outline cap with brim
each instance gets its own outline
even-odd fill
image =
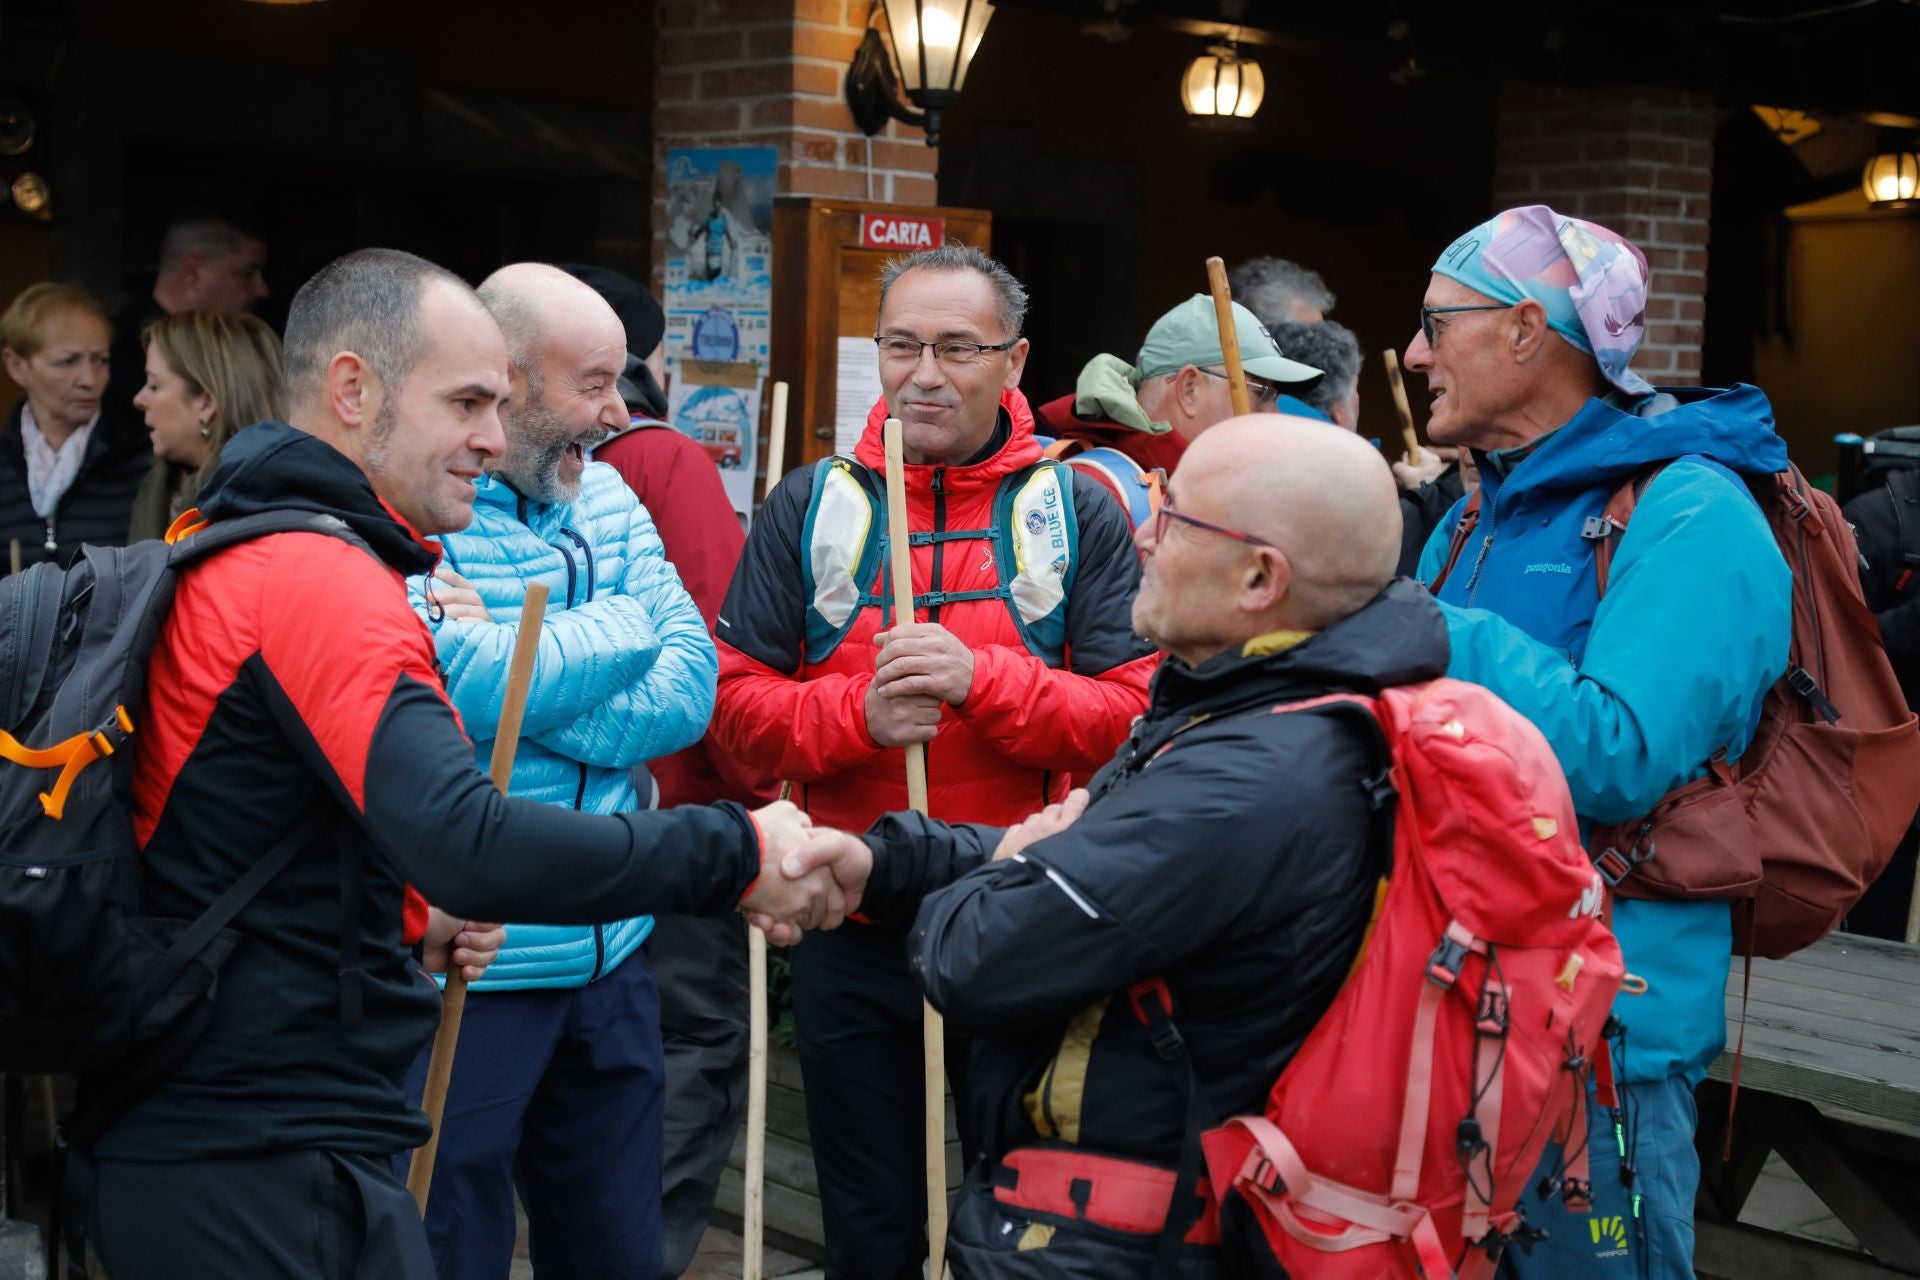
[[[1205,368],[1225,364],[1214,302],[1208,296],[1196,294],[1155,321],[1142,346],[1136,366],[1140,380],[1172,373],[1188,365]],[[1305,389],[1320,381],[1323,371],[1281,355],[1268,331],[1250,311],[1236,303],[1231,305],[1243,368],[1248,375],[1276,385]]]

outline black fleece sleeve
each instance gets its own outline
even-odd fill
[[[473,763],[472,748],[459,731],[453,714],[436,691],[404,675],[394,688],[369,745],[362,826],[378,848],[431,903],[452,914],[474,919],[586,925],[644,914],[721,914],[731,909],[760,872],[758,833],[744,809],[731,803],[599,816],[501,795]]]
[[[1006,829],[978,824],[953,824],[936,821],[914,811],[882,815],[863,838],[874,855],[873,869],[862,900],[862,912],[874,922],[904,929],[912,924],[925,895],[988,863]]]
[[[1076,468],[1068,468],[1073,484],[1072,498],[1078,530],[1075,581],[1067,603],[1066,627],[1071,669],[1075,674],[1097,676],[1154,653],[1152,646],[1132,631],[1131,606],[1140,584],[1140,564],[1127,516],[1104,484]]]

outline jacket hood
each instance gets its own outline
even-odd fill
[[[1601,399],[1590,399],[1577,415],[1546,439],[1504,481],[1507,486],[1538,491],[1581,490],[1617,485],[1653,464],[1688,456],[1704,457],[1744,476],[1773,474],[1787,467],[1787,449],[1775,430],[1770,403],[1760,388],[1738,383],[1729,389],[1671,388],[1643,400],[1630,412]],[[1489,482],[1483,469],[1483,482],[1495,489],[1503,487],[1497,474]]]
[[[1002,478],[1040,460],[1043,451],[1035,437],[1033,413],[1023,394],[1016,389],[1005,390],[1000,400],[1001,421],[996,427],[996,437],[1005,432],[1003,443],[986,458],[967,464],[944,466],[943,487],[948,492],[997,485]],[[885,462],[883,430],[889,411],[884,398],[874,406],[854,455],[859,462],[884,476]],[[936,466],[929,464],[905,464],[904,475],[907,491],[930,491]]]
[[[203,517],[215,521],[275,510],[303,510],[337,517],[369,544],[382,560],[406,576],[429,573],[440,560],[440,544],[422,538],[376,494],[368,477],[351,459],[318,437],[280,422],[264,421],[237,433],[224,444],[217,464],[197,502]]]
[[[1099,353],[1084,367],[1077,381],[1073,406],[1075,414],[1087,419],[1103,418],[1126,429],[1150,435],[1162,435],[1172,433],[1170,422],[1152,419],[1141,407],[1138,400],[1133,367],[1116,356]]]
[[[1171,475],[1175,470],[1188,444],[1184,437],[1172,430],[1162,434],[1147,434],[1117,422],[1086,417],[1076,412],[1076,397],[1070,394],[1044,404],[1035,410],[1035,426],[1042,437],[1083,442],[1092,447],[1108,447],[1123,453],[1145,468],[1159,467]]]
[[[1234,648],[1193,667],[1168,656],[1155,676],[1152,693],[1153,709],[1223,709],[1250,698],[1278,698],[1337,689],[1371,695],[1386,688],[1438,678],[1445,673],[1450,657],[1447,626],[1440,609],[1423,586],[1409,579],[1395,579],[1358,612],[1303,641],[1279,652],[1249,656]]]

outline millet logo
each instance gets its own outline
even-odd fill
[[[1590,1218],[1589,1224],[1592,1241],[1596,1246],[1606,1245],[1611,1247],[1595,1253],[1596,1258],[1620,1257],[1627,1255],[1627,1234],[1624,1218],[1618,1214],[1604,1217],[1597,1216]]]

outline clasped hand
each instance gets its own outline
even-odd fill
[[[761,876],[739,908],[777,946],[797,943],[803,930],[836,928],[858,908],[872,865],[871,852],[863,841],[844,832],[814,828],[810,818],[790,802],[780,801],[753,811],[762,841]]]

